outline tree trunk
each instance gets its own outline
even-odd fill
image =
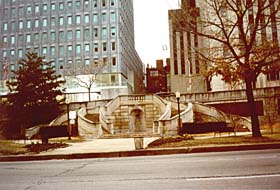
[[[261,137],[262,135],[260,131],[258,115],[257,116],[256,106],[253,93],[252,82],[250,79],[245,79],[246,87],[246,92],[248,104],[251,115],[252,129],[252,136],[255,137]]]

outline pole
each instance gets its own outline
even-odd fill
[[[65,103],[67,104],[67,122],[68,136],[68,140],[71,140],[70,128],[69,117],[69,102]]]
[[[181,131],[181,127],[180,124],[181,126],[180,112],[180,103],[179,102],[180,98],[177,98],[178,108],[178,135],[180,135],[181,134],[180,129]]]

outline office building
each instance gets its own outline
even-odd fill
[[[174,92],[179,91],[183,93],[191,93],[213,91],[221,91],[239,89],[245,89],[245,84],[241,83],[234,86],[223,81],[221,75],[215,75],[211,76],[211,80],[205,77],[211,63],[204,58],[211,57],[211,54],[218,54],[222,57],[229,55],[228,49],[218,42],[202,36],[198,34],[201,33],[213,35],[216,29],[217,36],[221,30],[213,27],[206,27],[208,24],[201,21],[211,21],[214,23],[220,19],[228,18],[227,22],[234,21],[235,16],[233,12],[228,10],[225,2],[225,5],[221,7],[219,14],[220,18],[217,17],[216,13],[210,12],[214,9],[209,5],[215,1],[195,0],[182,0],[180,9],[169,11],[170,48],[171,58],[171,71],[170,75],[171,79],[171,91]],[[266,7],[265,13],[272,16],[268,21],[264,15],[260,17],[260,24],[259,33],[256,37],[256,44],[260,44],[264,41],[270,42],[277,48],[279,48],[280,34],[278,18],[280,14],[276,6],[270,5]],[[268,74],[261,73],[258,77],[254,85],[255,88],[262,88],[280,86],[280,72],[276,71]],[[249,24],[254,24],[254,18],[256,17],[257,1],[248,0],[246,2],[250,8],[244,17],[244,26],[248,25],[248,36],[251,29]],[[231,40],[238,39],[239,35],[237,29],[234,29],[231,34],[232,38]],[[277,2],[267,0],[265,4]],[[254,2],[256,6],[251,6]],[[223,24],[228,24],[225,20]],[[274,12],[277,14],[270,14]],[[231,22],[229,26],[233,25]],[[240,6],[244,6],[242,3]]]
[[[134,38],[134,25],[133,4],[132,0],[51,0],[47,1],[41,0],[0,0],[0,63],[1,68],[8,64],[8,69],[1,71],[0,77],[2,81],[13,76],[11,71],[18,69],[17,61],[24,57],[25,53],[29,51],[37,52],[41,56],[45,56],[46,61],[52,61],[58,74],[69,75],[69,70],[72,71],[83,66],[92,64],[100,66],[102,69],[97,75],[97,79],[93,91],[98,92],[104,98],[112,98],[120,94],[128,94],[140,91],[143,86],[143,65],[135,49]],[[86,89],[80,87],[71,81],[71,76],[67,76],[67,93],[86,91]]]

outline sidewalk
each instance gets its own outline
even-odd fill
[[[29,161],[42,160],[65,159],[75,159],[98,158],[121,157],[142,156],[162,155],[194,153],[209,152],[239,151],[244,150],[252,150],[275,149],[280,149],[280,142],[275,143],[253,144],[236,144],[213,146],[191,147],[167,148],[145,149],[149,143],[157,139],[159,137],[153,137],[151,138],[144,138],[144,149],[139,150],[135,150],[134,138],[105,139],[95,139],[77,143],[71,143],[69,147],[50,150],[36,154],[31,154],[11,156],[0,156],[0,161],[4,162],[7,161]],[[241,133],[237,135],[243,135],[248,133]],[[206,137],[194,137],[197,138],[208,138]]]
[[[94,139],[79,143],[74,143],[70,144],[70,146],[65,148],[61,148],[45,152],[40,153],[39,155],[54,155],[63,154],[61,155],[70,154],[93,153],[101,153],[112,152],[131,151],[135,151],[134,138],[121,138],[119,139]],[[144,138],[144,148],[146,148],[149,143],[157,139],[158,138]]]

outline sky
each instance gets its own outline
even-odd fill
[[[143,63],[147,65],[148,64],[154,66],[156,65],[156,59],[164,59],[170,57],[169,40],[168,12],[169,9],[178,9],[178,0],[134,0],[134,11],[135,43],[136,49]]]

